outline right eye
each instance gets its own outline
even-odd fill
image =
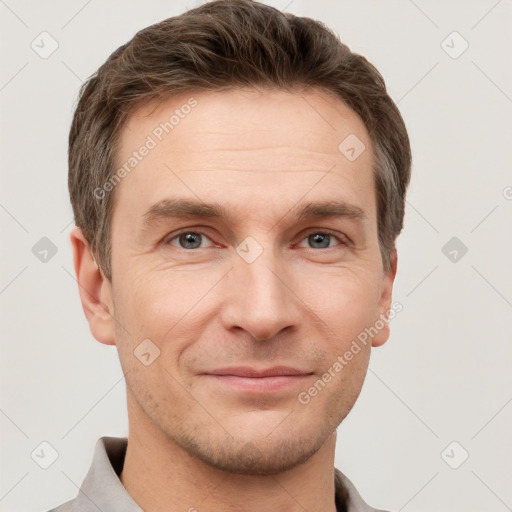
[[[201,247],[201,243],[202,243],[204,239],[209,239],[206,234],[197,231],[187,230],[183,230],[175,234],[164,242],[165,245],[171,245],[186,250],[192,250],[206,247]],[[176,240],[178,245],[172,242]]]

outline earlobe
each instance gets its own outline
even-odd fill
[[[383,276],[381,296],[379,303],[379,316],[376,320],[376,324],[375,327],[379,330],[372,340],[372,346],[377,347],[383,345],[388,340],[390,333],[389,323],[387,319],[392,303],[392,290],[397,268],[397,252],[394,248],[390,255],[390,270]]]
[[[78,284],[81,303],[92,334],[96,340],[108,345],[115,345],[112,296],[111,283],[107,280],[96,262],[88,242],[79,227],[75,226],[70,233],[70,237],[73,253],[75,272]]]

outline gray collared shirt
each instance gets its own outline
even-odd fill
[[[127,492],[119,478],[124,462],[127,445],[127,438],[103,437],[97,441],[91,466],[76,497],[48,512],[143,512]],[[335,468],[335,499],[338,512],[384,512],[373,508],[366,504],[348,478]]]

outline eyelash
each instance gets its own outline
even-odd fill
[[[325,248],[318,248],[308,247],[306,248],[314,251],[332,249],[341,246],[349,246],[351,243],[348,238],[340,233],[332,231],[328,229],[311,229],[303,235],[299,243],[308,237],[313,234],[320,234],[329,235],[335,238],[339,243],[339,245]],[[189,233],[198,234],[210,239],[207,233],[199,229],[183,229],[164,241],[164,245],[171,245],[171,242],[180,236]],[[185,251],[196,251],[200,248],[192,249],[187,249],[180,247],[176,247]]]

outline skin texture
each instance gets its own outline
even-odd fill
[[[93,336],[103,344],[116,345],[126,378],[129,420],[129,443],[121,481],[138,504],[146,511],[209,510],[335,510],[333,476],[336,429],[355,403],[366,375],[371,347],[382,345],[390,336],[387,324],[308,404],[299,403],[297,394],[310,388],[345,353],[359,334],[390,310],[397,252],[392,253],[392,269],[384,275],[378,241],[371,141],[363,123],[344,103],[319,91],[302,92],[235,90],[181,95],[158,104],[143,105],[133,112],[123,129],[118,147],[118,163],[121,167],[163,121],[193,97],[197,105],[158,142],[116,188],[112,228],[112,283],[105,279],[92,258],[88,244],[78,227],[70,234],[82,303]],[[248,392],[206,373],[219,368],[242,366],[265,369],[282,364],[308,373],[282,390]],[[232,218],[165,218],[145,227],[142,217],[149,207],[168,197],[220,203],[232,213]],[[360,222],[344,217],[297,220],[296,211],[305,203],[327,200],[344,201],[363,209],[367,218]],[[365,143],[366,150],[352,163],[337,148],[350,133]],[[161,354],[147,367],[133,353],[146,338],[159,348]],[[250,236],[256,241],[262,253],[250,264],[237,251]],[[175,233],[184,228],[196,234],[194,249]],[[325,245],[315,244],[310,234],[332,232]]]

